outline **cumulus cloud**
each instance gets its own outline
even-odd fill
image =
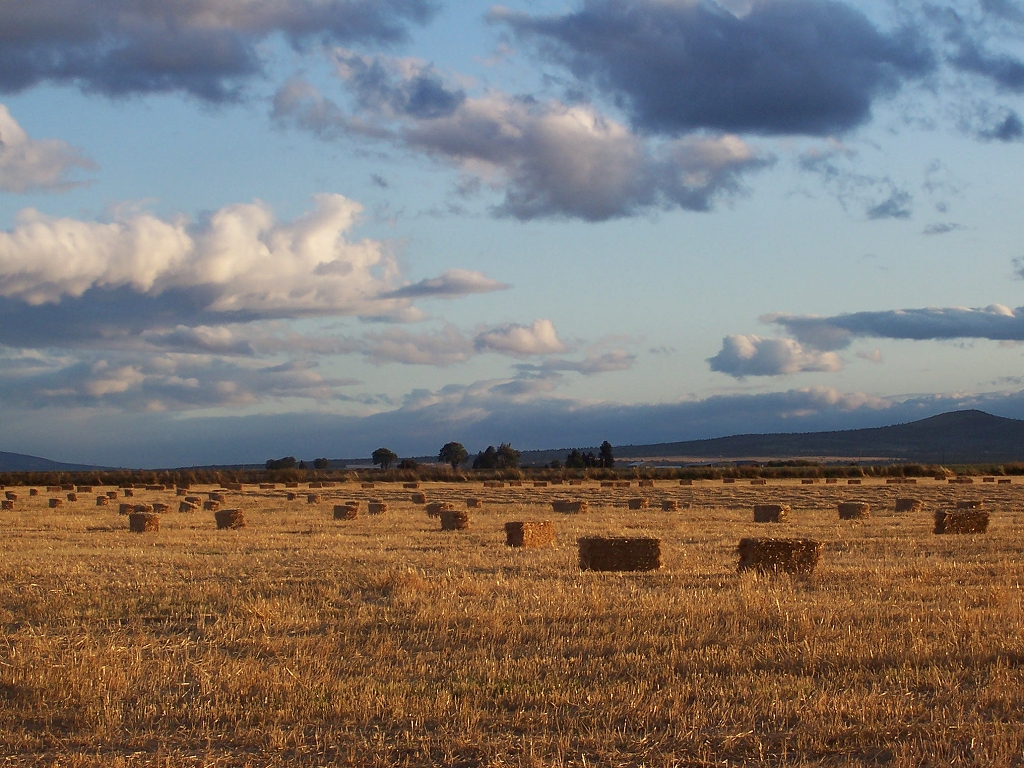
[[[431,0],[165,0],[155,3],[144,0],[35,0],[0,4],[0,91],[13,92],[44,82],[79,85],[82,89],[114,96],[133,93],[183,91],[209,101],[221,101],[237,97],[242,83],[264,73],[264,49],[261,43],[273,35],[283,35],[295,46],[318,40],[392,42],[405,38],[409,24],[426,23],[436,10]]]
[[[560,353],[567,351],[567,347],[559,340],[553,323],[547,319],[537,319],[529,326],[510,323],[479,333],[474,340],[474,346],[479,351],[489,351],[516,356],[528,356]]]
[[[355,57],[348,54],[338,71],[363,111],[354,117],[305,81],[291,81],[276,94],[273,113],[278,121],[308,130],[327,140],[348,133],[384,139],[425,153],[460,170],[473,181],[504,190],[504,199],[494,213],[524,220],[549,217],[561,217],[600,221],[657,209],[709,210],[717,197],[740,191],[742,175],[769,166],[774,160],[735,136],[692,136],[653,144],[588,105],[512,97],[496,91],[473,97],[439,83],[437,73],[422,63],[378,57]],[[416,97],[425,79],[433,83],[429,96]],[[416,99],[433,106],[411,106]]]
[[[0,191],[19,193],[39,191],[63,191],[79,183],[71,179],[71,172],[77,169],[93,170],[96,166],[76,149],[62,141],[51,139],[32,139],[14,119],[5,105],[0,104]]]
[[[909,26],[887,34],[876,28],[861,11],[847,4],[825,0],[761,0],[746,4],[745,13],[735,14],[715,2],[664,2],[660,0],[587,0],[577,12],[537,18],[501,9],[492,12],[491,18],[506,25],[522,39],[534,42],[541,57],[567,67],[574,75],[626,107],[634,125],[644,131],[673,135],[700,129],[758,133],[827,135],[857,126],[870,119],[872,104],[880,97],[897,91],[906,81],[922,77],[935,69],[936,62],[923,37]]]
[[[841,370],[843,366],[841,358],[833,352],[820,352],[813,349],[808,349],[793,339],[765,338],[753,335],[731,335],[724,338],[721,351],[715,356],[708,359],[711,369],[738,378],[750,376],[776,376],[807,372],[832,372]]]
[[[771,314],[763,317],[762,321],[783,327],[801,343],[817,350],[827,351],[844,349],[849,346],[854,338],[865,337],[916,340],[944,340],[962,338],[973,338],[1003,341],[1024,341],[1024,307],[1015,309],[996,304],[983,308],[928,308],[849,313],[828,317]]]

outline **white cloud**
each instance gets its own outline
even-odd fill
[[[721,352],[708,360],[711,369],[738,378],[749,376],[775,376],[806,372],[832,372],[840,370],[843,366],[841,358],[833,352],[820,352],[805,348],[798,342],[792,339],[763,338],[755,335],[731,335],[724,338]]]
[[[97,167],[76,149],[62,141],[51,139],[32,139],[14,119],[5,105],[0,104],[0,190],[15,193],[31,192],[40,190],[61,191],[77,184],[68,175],[74,169],[90,170]]]
[[[567,347],[559,340],[553,323],[547,319],[538,319],[528,326],[510,323],[479,333],[473,341],[478,351],[491,351],[514,356],[527,356],[553,354],[567,351]]]

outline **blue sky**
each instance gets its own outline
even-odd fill
[[[74,461],[138,467],[263,460],[274,455],[357,457],[385,444],[403,455],[430,453],[452,439],[475,451],[508,439],[523,448],[676,440],[749,432],[876,426],[969,406],[1024,418],[1021,216],[1024,169],[1024,5],[1008,0],[935,4],[798,0],[449,2],[426,0],[44,0],[0,9],[0,449]]]

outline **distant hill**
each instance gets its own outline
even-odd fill
[[[0,472],[48,472],[71,471],[88,471],[104,468],[87,465],[63,463],[54,461],[44,458],[14,453],[0,451]]]
[[[968,410],[948,413],[909,423],[877,428],[811,433],[753,434],[692,441],[643,445],[616,445],[614,451],[617,459],[634,461],[649,460],[659,463],[684,463],[716,461],[801,458],[825,461],[892,461],[945,464],[970,464],[1024,462],[1024,421],[994,416],[978,410]],[[539,465],[557,458],[563,461],[568,449],[554,451],[528,451],[523,454],[524,464]]]

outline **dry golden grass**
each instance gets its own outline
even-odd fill
[[[15,511],[0,512],[0,765],[125,766],[448,765],[452,766],[1017,765],[1024,761],[1024,613],[1022,609],[1022,485],[957,486],[925,480],[913,488],[866,480],[862,486],[800,484],[798,480],[764,486],[655,483],[649,511],[625,508],[634,491],[585,484],[571,493],[589,501],[589,514],[556,515],[550,503],[567,489],[422,484],[430,501],[484,500],[468,531],[443,532],[397,483],[363,491],[354,482],[323,491],[323,504],[285,501],[284,491],[231,491],[226,504],[244,509],[248,528],[218,532],[212,512],[165,513],[159,533],[133,534],[116,509],[78,502],[51,511],[45,497],[20,493]],[[791,504],[790,520],[772,526],[772,536],[817,538],[825,544],[820,564],[810,580],[736,573],[738,539],[765,534],[749,513],[757,502]],[[665,568],[652,573],[581,573],[575,539],[584,535],[653,536],[661,539]],[[983,499],[993,521],[984,536],[932,535],[934,509],[964,499]],[[506,547],[503,523],[512,520],[552,520],[558,528],[557,546],[527,550]],[[388,502],[388,514],[335,522],[332,504],[372,497]],[[871,502],[871,519],[840,522],[835,507],[842,500]],[[171,503],[175,492],[136,491],[137,503]],[[894,513],[896,496],[922,498],[921,512]],[[662,512],[662,499],[679,500],[681,512]]]

